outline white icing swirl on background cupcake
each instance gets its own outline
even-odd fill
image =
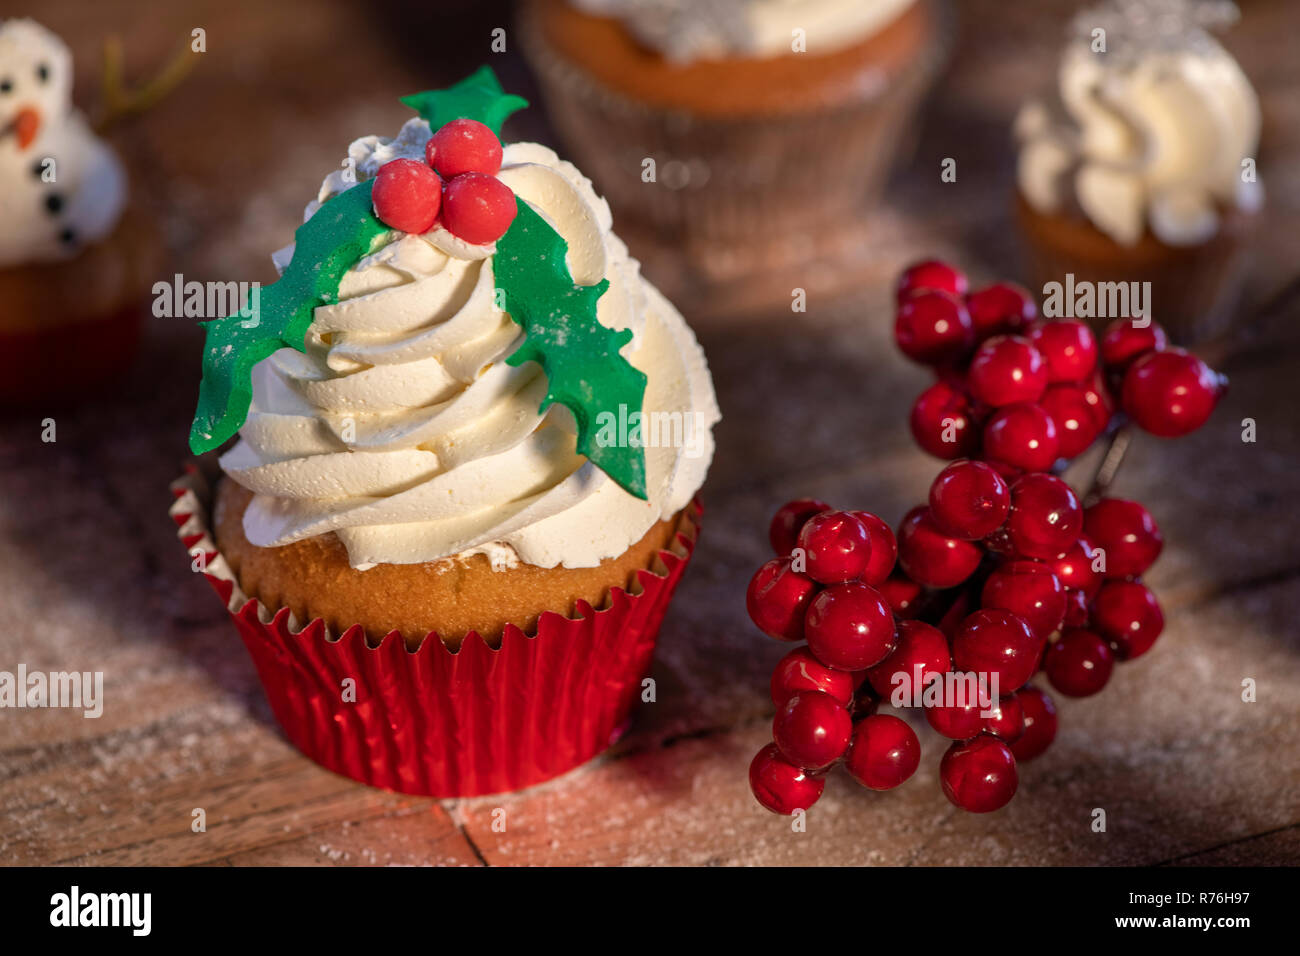
[[[773,57],[791,54],[795,29],[801,30],[807,55],[829,54],[867,39],[899,17],[915,0],[572,0],[577,7],[593,15],[617,18],[645,45],[677,63],[733,57]]]
[[[1077,16],[1075,37],[1062,53],[1056,101],[1027,103],[1015,122],[1019,142],[1018,185],[1025,200],[1038,211],[1049,214],[1065,211],[1072,200],[1096,227],[1122,245],[1135,245],[1148,227],[1158,239],[1172,246],[1196,245],[1218,232],[1221,208],[1256,209],[1263,200],[1260,183],[1243,179],[1243,160],[1255,158],[1260,128],[1260,107],[1255,93],[1236,61],[1191,18],[1193,7],[1176,2],[1143,7],[1121,3]],[[1101,23],[1106,31],[1107,52],[1092,52],[1092,31]],[[1153,7],[1166,7],[1158,18]]]
[[[338,303],[316,308],[305,354],[286,348],[254,367],[254,399],[238,444],[220,460],[225,472],[256,494],[243,521],[250,542],[268,548],[331,531],[338,534],[354,567],[431,561],[485,552],[499,568],[521,562],[542,567],[589,567],[625,551],[655,523],[687,505],[702,483],[714,450],[710,428],[720,418],[703,353],[678,311],[640,277],[638,265],[612,231],[608,207],[577,169],[537,143],[506,145],[500,179],[548,220],[569,245],[568,266],[579,284],[611,280],[597,307],[601,324],[635,333],[623,354],[649,378],[643,409],[687,417],[696,427],[685,447],[646,447],[647,500],[636,499],[576,451],[573,416],[560,405],[538,414],[547,383],[535,362],[512,368],[505,361],[524,339],[521,329],[496,305],[493,266],[495,247],[466,244],[439,226],[422,236],[392,233],[388,241],[344,275]],[[416,118],[393,141],[370,136],[352,143],[349,154],[362,181],[392,158],[422,158],[429,124]],[[328,177],[308,217],[323,200],[353,184],[343,170]]]

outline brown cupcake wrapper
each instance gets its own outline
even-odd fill
[[[632,591],[614,587],[601,610],[579,600],[574,618],[546,611],[530,634],[510,624],[496,649],[471,632],[454,652],[433,632],[412,652],[396,632],[371,646],[360,624],[333,635],[319,618],[302,626],[287,609],[269,609],[244,594],[211,535],[209,483],[196,466],[171,486],[174,502],[169,512],[190,555],[204,555],[203,573],[225,605],[254,662],[274,714],[290,741],[310,758],[333,771],[371,785],[407,793],[445,797],[472,796],[521,789],[565,773],[597,755],[621,737],[649,666],[661,621],[694,549],[701,510],[697,502],[687,508],[672,549],[659,552],[656,568],[639,570]]]

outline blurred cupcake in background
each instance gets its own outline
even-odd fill
[[[1076,282],[1150,281],[1152,316],[1182,342],[1203,339],[1223,331],[1240,290],[1251,227],[1264,195],[1255,173],[1261,110],[1254,90],[1238,63],[1205,29],[1236,20],[1233,4],[1166,0],[1116,0],[1076,16],[1061,58],[1055,96],[1025,105],[1014,126],[1019,145],[1017,209],[1035,283],[1064,282],[1070,273]]]
[[[844,284],[854,255],[862,256],[862,220],[907,137],[920,100],[935,78],[950,42],[950,9],[941,0],[525,0],[520,17],[524,49],[540,79],[553,123],[575,158],[605,192],[648,271],[698,313],[790,302],[791,286]]]
[[[156,273],[160,247],[154,233],[127,207],[128,181],[120,160],[72,105],[73,63],[69,49],[56,34],[27,18],[0,21],[0,258],[0,400],[8,405],[71,399],[85,395],[125,371],[137,347],[149,286]]]

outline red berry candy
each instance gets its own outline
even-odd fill
[[[805,522],[798,535],[796,546],[804,551],[808,576],[823,584],[836,584],[857,579],[867,568],[871,555],[871,540],[865,527],[859,519],[849,512],[830,511],[813,515]]]
[[[772,675],[770,684],[772,700],[779,709],[794,695],[814,691],[825,693],[847,708],[853,700],[856,688],[855,676],[849,672],[828,668],[815,658],[806,647],[801,646],[787,654],[777,665]]]
[[[1063,624],[1067,604],[1065,590],[1060,581],[1048,565],[1032,560],[1014,560],[1002,565],[989,575],[982,590],[981,603],[983,607],[1007,610],[1024,620],[1036,637],[1044,641]]]
[[[989,339],[979,346],[971,361],[968,372],[968,385],[972,397],[992,407],[1001,407],[1021,402],[1035,402],[1043,393],[1048,383],[1048,370],[1042,356],[1029,339],[1019,336],[1003,335]]]
[[[1057,729],[1057,718],[1055,706],[1050,696],[1037,687],[1028,686],[1022,689],[1015,695],[1021,704],[1024,717],[1025,729],[1023,735],[1009,746],[1017,761],[1027,761],[1041,755],[1054,740]]]
[[[376,216],[385,224],[394,229],[413,234],[422,234],[432,228],[437,219],[442,199],[441,183],[435,172],[427,165],[411,159],[397,159],[380,166],[372,187],[372,200]]]
[[[747,589],[746,605],[749,615],[757,627],[766,634],[778,640],[801,641],[804,637],[804,623],[806,612],[819,588],[815,581],[791,569],[791,558],[771,559],[755,573]]]
[[[1148,353],[1136,360],[1123,376],[1122,407],[1140,428],[1159,437],[1179,437],[1200,428],[1209,418],[1226,386],[1226,381],[1195,356],[1181,349],[1172,348]]]
[[[1011,506],[1006,527],[1011,544],[1017,553],[1026,557],[1052,560],[1069,551],[1075,544],[1082,528],[1083,513],[1078,499],[1068,484],[1052,475],[1033,473],[1018,478],[1011,486]]]
[[[446,180],[468,172],[495,175],[500,169],[503,153],[501,142],[488,126],[472,119],[458,118],[450,121],[436,131],[426,145],[426,161]]]
[[[769,529],[769,540],[773,549],[777,556],[788,556],[796,546],[798,533],[809,518],[819,513],[832,510],[830,505],[817,499],[803,498],[790,501],[780,507],[772,518]]]
[[[776,711],[773,727],[773,739],[784,758],[802,769],[815,772],[826,768],[842,756],[847,749],[853,732],[852,721],[847,708],[828,694],[817,691],[808,691],[793,696]]]
[[[906,356],[921,364],[938,365],[956,362],[967,356],[975,341],[970,319],[962,302],[948,293],[937,291],[921,291],[909,296],[899,304],[896,316],[894,334],[899,348]]]
[[[1024,287],[1008,282],[999,282],[974,292],[967,297],[966,304],[978,342],[998,334],[1014,334],[1026,328],[1037,316],[1037,307],[1031,294]]]
[[[1057,384],[1049,386],[1038,403],[1052,418],[1058,436],[1058,454],[1065,458],[1074,458],[1086,451],[1104,429],[1109,417],[1099,423],[1095,392],[1090,392],[1090,387],[1076,384]]]
[[[891,528],[884,520],[873,514],[862,511],[850,511],[866,528],[871,545],[870,556],[867,566],[860,576],[861,580],[874,587],[878,587],[885,582],[893,571],[897,560],[897,544],[895,536]]]
[[[500,180],[493,176],[476,172],[466,172],[447,182],[443,197],[443,222],[447,229],[458,238],[473,244],[484,244],[495,242],[508,230],[517,212],[516,200],[512,191]]]
[[[899,685],[917,691],[952,668],[947,640],[941,631],[926,622],[904,620],[897,624],[897,645],[894,651],[883,661],[867,671],[866,679],[873,691],[883,699],[889,699]],[[906,674],[908,683],[896,685],[893,676],[898,673]],[[921,668],[920,687],[915,684],[917,666]]]
[[[1110,580],[1103,584],[1094,602],[1093,613],[1094,630],[1111,643],[1119,660],[1131,660],[1147,652],[1163,630],[1164,620],[1160,606],[1151,591],[1139,582]]]
[[[1087,626],[1091,618],[1091,607],[1089,595],[1080,590],[1066,589],[1066,595],[1067,599],[1065,616],[1062,624],[1063,628],[1079,628]]]
[[[1016,693],[1001,698],[994,706],[995,715],[985,719],[985,732],[1000,738],[1007,744],[1011,744],[1022,737],[1025,731],[1025,719],[1022,702]]]
[[[917,399],[910,414],[910,428],[915,441],[922,450],[941,459],[953,459],[973,456],[979,450],[980,436],[970,399],[962,390],[947,382],[940,381],[926,389]]]
[[[1055,423],[1049,413],[1037,404],[1019,403],[999,409],[984,426],[983,435],[985,458],[996,467],[1000,465],[1029,472],[1037,472],[1049,470],[1059,456],[1059,443]]]
[[[895,788],[911,777],[919,765],[921,752],[919,740],[911,727],[895,715],[885,714],[869,716],[857,724],[853,731],[852,743],[845,765],[846,770],[861,784],[873,790],[881,791]]]
[[[1168,347],[1167,335],[1159,325],[1148,320],[1144,327],[1138,327],[1133,319],[1121,319],[1113,322],[1107,327],[1100,345],[1101,360],[1110,371],[1122,371],[1138,358],[1150,351],[1160,351]]]
[[[1006,805],[1013,798],[1018,786],[1016,761],[1008,745],[992,735],[983,734],[970,740],[954,742],[945,754],[940,764],[940,778],[944,793],[953,804],[968,811],[979,813],[995,811]]]
[[[977,698],[972,701],[973,691],[961,703],[951,702],[925,708],[925,715],[928,723],[938,734],[953,740],[965,740],[981,733],[984,727],[985,719],[982,715],[983,707]]]
[[[1110,678],[1114,663],[1114,655],[1108,643],[1095,633],[1081,628],[1064,632],[1048,649],[1044,661],[1044,669],[1053,687],[1067,696],[1078,697],[1090,696],[1101,690]]]
[[[878,586],[878,590],[891,607],[896,618],[901,621],[913,618],[921,610],[919,605],[923,590],[921,586],[900,572],[896,572]]]
[[[864,670],[882,662],[896,647],[895,622],[889,606],[876,590],[860,582],[849,582],[828,587],[816,596],[808,608],[804,628],[810,651],[827,667],[849,671]]]
[[[930,514],[940,529],[952,536],[968,540],[976,540],[986,537],[1003,524],[1009,510],[1010,500],[1008,485],[995,470],[985,463],[971,460],[959,460],[945,467],[932,483],[929,494]]]
[[[953,266],[937,260],[927,260],[910,265],[901,275],[896,288],[896,300],[900,303],[915,292],[925,290],[940,290],[955,296],[963,296],[967,291],[968,283],[964,274]]]
[[[966,581],[979,565],[983,552],[977,544],[945,534],[934,520],[928,507],[921,506],[911,510],[900,525],[898,537],[900,565],[909,578],[927,587],[938,588],[952,587]]]
[[[1102,577],[1098,572],[1093,570],[1094,552],[1088,540],[1082,537],[1077,539],[1061,556],[1046,562],[1065,588],[1079,591],[1089,598],[1095,595],[1102,582]],[[1087,520],[1085,511],[1085,530]]]
[[[1078,383],[1090,379],[1096,369],[1098,357],[1098,345],[1092,330],[1084,323],[1074,320],[1042,321],[1029,332],[1029,339],[1045,360],[1049,384]]]
[[[959,671],[972,671],[982,675],[997,675],[999,695],[1009,694],[1027,683],[1037,670],[1043,644],[1021,617],[1001,609],[985,608],[974,612],[963,621],[952,642],[953,667]]]
[[[824,778],[811,775],[785,760],[775,744],[769,744],[756,755],[750,766],[749,777],[751,789],[759,803],[772,812],[783,815],[793,814],[797,810],[807,810],[821,797],[825,784]]]
[[[1084,530],[1094,546],[1103,549],[1106,563],[1105,576],[1109,578],[1124,578],[1141,576],[1154,562],[1163,548],[1163,539],[1154,519],[1142,505],[1134,501],[1106,497],[1084,511]]]

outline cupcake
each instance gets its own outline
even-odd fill
[[[878,195],[923,94],[934,80],[950,42],[949,10],[943,0],[729,0],[719,3],[687,3],[680,0],[526,0],[521,9],[521,41],[544,91],[551,120],[577,160],[610,199],[637,250],[692,303],[693,311],[723,312],[770,304],[788,304],[792,286],[833,288],[852,279],[852,263],[864,254],[863,222],[868,204]]]
[[[609,208],[579,171],[543,145],[499,142],[500,122],[524,101],[503,94],[487,68],[454,87],[403,99],[419,112],[394,137],[366,136],[351,143],[345,162],[326,178],[291,246],[273,255],[282,278],[263,291],[253,319],[232,316],[208,325],[202,390],[190,445],[199,452],[216,447],[238,428],[239,440],[221,456],[215,488],[197,471],[176,484],[173,512],[184,540],[225,600],[255,661],[277,717],[294,744],[327,767],[373,785],[451,797],[516,789],[570,770],[616,740],[638,695],[666,604],[692,552],[700,514],[696,496],[711,460],[718,410],[704,355],[678,311],[647,282],[613,230]]]
[[[157,271],[158,247],[151,231],[127,206],[127,181],[121,162],[71,104],[73,65],[69,48],[53,33],[29,19],[0,21],[0,214],[5,226],[0,232],[0,400],[8,404],[70,399],[90,393],[126,370],[136,349],[151,276]]]
[[[1239,293],[1251,229],[1264,195],[1255,173],[1261,110],[1255,93],[1237,62],[1205,29],[1236,16],[1231,4],[1163,0],[1144,3],[1117,1],[1077,15],[1061,59],[1055,96],[1025,105],[1015,123],[1019,145],[1017,210],[1033,273],[1038,283],[1149,282],[1151,314],[1178,340],[1193,341],[1222,332]],[[1115,316],[1094,315],[1099,326]]]

